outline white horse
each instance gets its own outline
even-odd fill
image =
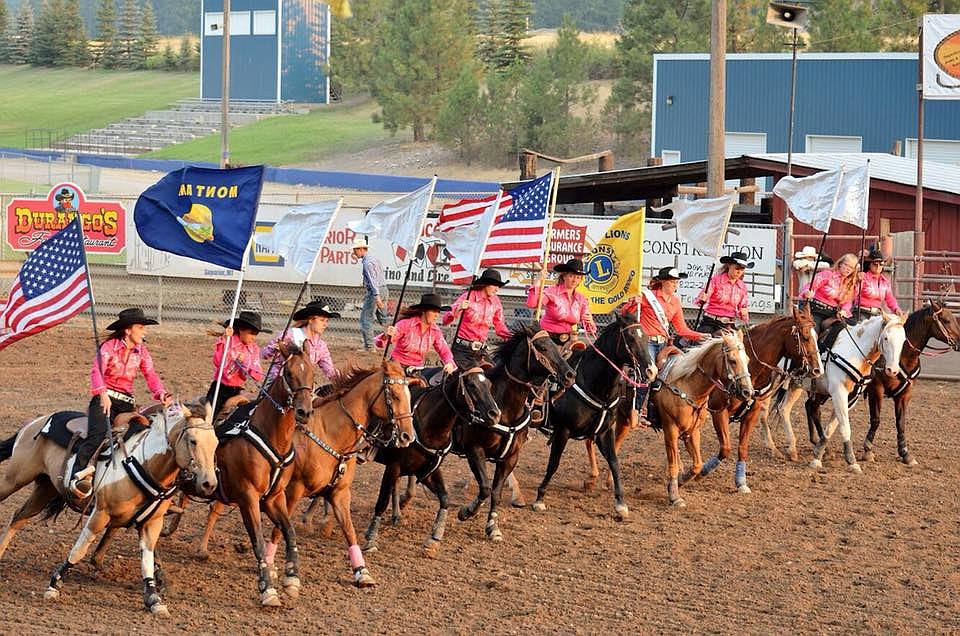
[[[811,467],[818,468],[822,466],[822,459],[826,444],[838,426],[844,446],[844,456],[851,472],[862,473],[852,446],[849,413],[851,394],[858,396],[864,383],[869,380],[873,366],[882,355],[885,361],[885,373],[892,376],[899,372],[900,354],[906,338],[903,319],[897,315],[883,313],[858,324],[844,328],[839,334],[831,350],[826,353],[823,377],[795,386],[791,385],[785,398],[776,402],[771,409],[782,419],[787,445],[787,452],[792,460],[797,460],[796,439],[791,422],[791,413],[794,403],[806,391],[812,396],[828,396],[832,399],[834,414],[825,431],[822,439],[814,443]],[[769,428],[765,420],[766,437],[770,438]]]

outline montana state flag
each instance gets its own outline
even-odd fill
[[[585,267],[587,271],[579,290],[589,300],[591,314],[605,314],[611,312],[622,303],[639,294],[641,289],[645,211],[642,209],[622,216],[615,220],[585,260]]]
[[[263,165],[230,169],[187,167],[170,173],[141,194],[137,201],[134,212],[135,225],[140,238],[152,248],[238,270],[242,268],[244,254],[254,227],[264,173]]]

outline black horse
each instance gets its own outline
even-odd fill
[[[907,339],[900,356],[900,373],[892,377],[883,372],[883,365],[881,361],[873,367],[872,380],[866,389],[870,411],[870,426],[864,441],[864,461],[875,461],[873,450],[874,437],[879,426],[883,397],[893,398],[894,403],[897,433],[898,456],[905,465],[917,465],[916,461],[908,451],[905,432],[907,407],[912,396],[913,386],[920,373],[920,357],[932,337],[960,352],[960,325],[952,312],[940,301],[931,301],[928,305],[910,314],[905,324]],[[940,349],[944,353],[950,349]]]
[[[497,523],[498,509],[504,483],[516,466],[521,449],[528,435],[532,412],[543,405],[552,377],[567,387],[572,386],[576,374],[548,333],[535,327],[525,326],[498,348],[493,357],[495,366],[486,373],[492,384],[492,393],[501,410],[501,423],[493,427],[468,425],[460,421],[455,425],[453,433],[453,452],[466,457],[479,487],[477,498],[460,508],[457,518],[462,521],[475,515],[485,500],[490,499],[490,508],[485,529],[488,537],[495,541],[503,540]],[[492,461],[496,466],[492,484],[487,476],[485,461]]]
[[[548,485],[558,466],[567,442],[571,439],[593,439],[607,461],[614,482],[615,508],[618,517],[625,518],[628,514],[628,508],[624,503],[618,461],[614,443],[615,439],[614,425],[617,405],[622,397],[622,385],[619,381],[623,375],[623,368],[629,366],[638,369],[637,377],[652,381],[656,376],[657,370],[649,354],[647,337],[641,330],[636,313],[618,317],[601,331],[592,347],[574,353],[569,360],[576,369],[576,383],[554,399],[549,411],[547,432],[552,429],[549,460],[544,478],[538,489],[537,499],[533,505],[534,511],[542,511],[546,509],[543,499]]]
[[[491,393],[491,385],[480,366],[451,374],[439,385],[414,396],[413,413],[413,424],[416,434],[416,440],[406,448],[389,447],[377,450],[376,461],[385,466],[373,517],[366,532],[366,551],[376,551],[380,524],[392,493],[396,491],[396,483],[401,475],[414,476],[439,499],[439,508],[431,533],[426,542],[428,552],[435,552],[437,543],[442,540],[448,508],[448,496],[440,468],[441,463],[452,447],[452,433],[455,423],[462,421],[471,426],[496,426],[500,424],[501,413]]]

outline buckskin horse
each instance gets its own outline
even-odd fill
[[[404,448],[382,448],[377,451],[376,461],[385,466],[373,515],[365,535],[365,550],[369,552],[378,550],[377,541],[382,517],[402,475],[415,477],[437,497],[439,506],[435,520],[425,545],[428,554],[435,553],[443,536],[449,503],[440,465],[453,446],[452,431],[457,421],[464,421],[466,425],[495,427],[499,425],[501,414],[491,392],[491,385],[480,366],[450,374],[441,383],[415,397],[413,408],[413,423],[416,434],[414,443]]]
[[[854,326],[843,326],[827,356],[824,376],[811,381],[806,406],[814,457],[810,465],[814,468],[820,468],[827,441],[839,425],[844,446],[844,457],[851,472],[858,473],[862,472],[853,449],[848,410],[857,400],[880,358],[884,359],[880,372],[894,378],[899,371],[899,362],[906,337],[903,320],[898,315],[882,313]],[[782,420],[788,446],[787,450],[793,460],[796,456],[796,443],[790,419],[791,407],[805,390],[803,386],[791,386],[787,392],[773,403],[773,410]],[[824,434],[817,440],[814,435],[814,426],[819,426],[819,405],[832,398],[834,414]]]
[[[883,397],[890,397],[894,402],[898,454],[902,462],[910,467],[918,463],[907,448],[906,435],[907,408],[912,397],[913,386],[921,371],[920,355],[939,355],[947,352],[950,348],[932,348],[928,341],[933,338],[945,343],[955,351],[960,351],[960,326],[955,315],[940,301],[931,300],[929,304],[910,314],[905,323],[906,340],[900,356],[900,371],[894,378],[881,371],[882,364],[875,365],[867,391],[870,413],[870,426],[864,441],[864,461],[875,461],[873,450],[874,437],[879,426]],[[934,353],[925,353],[926,348],[934,349]]]
[[[479,487],[477,498],[459,508],[458,519],[462,521],[475,516],[481,505],[489,498],[490,504],[485,530],[487,536],[494,541],[503,540],[498,521],[498,509],[504,484],[515,468],[522,448],[527,438],[533,411],[543,407],[552,377],[567,388],[575,381],[576,374],[548,333],[538,327],[525,326],[510,339],[499,346],[493,357],[495,366],[486,373],[492,384],[492,394],[501,411],[501,420],[497,426],[476,426],[458,422],[453,433],[453,452],[466,457]],[[494,462],[495,470],[492,484],[487,476],[485,461]]]
[[[706,416],[706,407],[710,396],[718,386],[746,401],[754,392],[749,372],[749,363],[740,331],[722,331],[719,339],[712,339],[683,354],[672,354],[675,350],[668,348],[661,351],[658,363],[661,369],[659,382],[661,387],[651,393],[650,400],[658,412],[663,432],[668,464],[667,492],[670,503],[677,507],[685,507],[685,501],[679,494],[679,485],[700,473],[703,466],[700,447],[700,428]],[[678,443],[680,438],[684,439],[685,445],[693,463],[691,468],[681,479],[679,475],[680,459]]]
[[[81,560],[98,534],[106,528],[137,527],[140,540],[144,605],[151,613],[165,617],[169,613],[160,595],[163,590],[162,568],[155,560],[155,550],[166,509],[178,484],[188,480],[198,492],[211,493],[217,486],[214,458],[217,440],[211,425],[204,418],[194,417],[182,404],[167,408],[160,406],[146,410],[148,417],[135,413],[121,415],[114,423],[114,430],[133,423],[147,427],[119,443],[112,456],[98,458],[92,498],[79,502],[64,488],[62,478],[68,458],[62,435],[69,419],[82,418],[84,414],[67,412],[40,417],[29,422],[14,436],[0,443],[0,461],[11,460],[0,484],[0,501],[32,482],[35,489],[14,515],[0,542],[0,558],[6,550],[15,534],[45,508],[47,517],[54,516],[68,506],[91,514],[67,558],[54,570],[44,597],[50,599],[59,597],[65,573]]]
[[[547,510],[543,500],[550,481],[558,467],[563,452],[569,439],[593,439],[606,459],[613,479],[616,515],[622,519],[628,517],[629,511],[623,497],[618,460],[615,448],[614,414],[623,392],[619,380],[624,376],[622,367],[631,366],[641,370],[641,376],[651,381],[656,377],[657,369],[649,354],[647,337],[642,331],[635,312],[617,318],[603,329],[589,348],[573,353],[570,360],[576,371],[576,382],[555,399],[549,409],[548,422],[553,430],[550,440],[550,454],[544,477],[538,489],[537,498],[532,507],[536,511]]]

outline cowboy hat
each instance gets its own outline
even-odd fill
[[[353,240],[352,249],[369,249],[368,243],[366,239],[362,237],[358,237]]]
[[[420,312],[428,310],[443,311],[449,311],[451,307],[443,304],[440,294],[430,293],[422,295],[419,303],[408,307],[408,311],[416,312]]]
[[[653,279],[662,281],[667,280],[676,280],[685,279],[689,276],[685,273],[681,272],[675,267],[665,267],[660,269],[657,275],[653,277]]]
[[[809,259],[813,260],[817,258],[817,250],[812,246],[807,245],[803,247],[801,251],[795,252],[794,258],[799,259]]]
[[[305,320],[313,316],[318,316],[330,318],[340,318],[341,314],[332,310],[329,305],[316,301],[312,301],[305,306],[294,313],[293,320]]]
[[[570,273],[582,275],[586,275],[587,271],[585,270],[583,262],[581,259],[573,258],[564,263],[553,266],[553,271],[557,273]]]
[[[118,331],[132,325],[140,324],[143,325],[155,325],[159,324],[157,321],[146,317],[141,308],[127,308],[119,312],[118,319],[107,326],[107,331]]]
[[[875,247],[871,247],[866,255],[863,259],[864,262],[884,262],[887,260],[880,251]]]
[[[475,280],[472,285],[474,287],[483,287],[489,285],[494,285],[500,287],[506,285],[509,281],[503,281],[501,275],[498,270],[490,268],[484,270],[480,277]]]
[[[233,326],[236,331],[245,327],[251,329],[256,333],[272,333],[272,331],[262,327],[262,320],[260,314],[252,311],[241,311],[238,316],[233,319]],[[222,326],[226,327],[230,325],[230,319],[223,321]]]
[[[74,195],[71,191],[66,188],[62,188],[59,193],[54,197],[58,201],[68,200],[72,201],[74,199]]]
[[[751,270],[755,264],[753,261],[747,261],[747,255],[743,252],[734,252],[729,255],[721,257],[718,261],[722,264],[730,264]]]

